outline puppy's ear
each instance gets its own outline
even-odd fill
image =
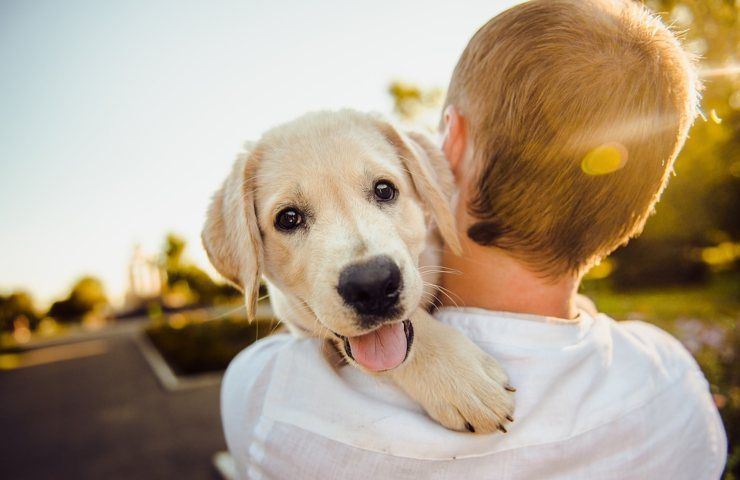
[[[454,189],[454,182],[447,162],[441,150],[434,145],[425,135],[414,132],[402,133],[390,124],[379,120],[381,130],[389,142],[397,149],[399,156],[410,175],[414,186],[419,196],[429,209],[440,233],[445,242],[455,254],[460,255],[461,247],[456,225],[456,221],[451,209],[451,199]]]
[[[248,319],[254,320],[259,293],[263,255],[261,235],[257,221],[254,203],[254,179],[257,163],[257,154],[253,152],[240,154],[234,164],[232,171],[220,189],[215,193],[208,211],[205,225],[201,236],[204,247],[210,260],[218,272],[244,293]]]

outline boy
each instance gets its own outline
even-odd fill
[[[442,146],[461,190],[455,212],[465,251],[461,257],[445,254],[444,265],[461,273],[444,277],[444,286],[459,307],[442,306],[435,317],[458,328],[502,363],[517,391],[517,419],[505,435],[474,436],[447,431],[432,422],[390,384],[346,368],[334,373],[323,361],[315,341],[276,337],[261,342],[236,358],[224,380],[222,403],[226,438],[241,475],[251,478],[500,478],[553,479],[630,478],[715,479],[721,474],[725,461],[726,439],[706,381],[694,361],[678,342],[655,327],[637,322],[618,323],[577,305],[577,287],[585,270],[639,232],[664,187],[696,112],[698,87],[691,63],[672,34],[638,4],[623,0],[533,0],[496,16],[474,36],[459,61],[451,80],[442,126]],[[281,362],[286,355],[298,356],[304,366],[300,385],[292,384],[289,396],[280,394]],[[372,403],[373,422],[356,424],[357,413],[351,407],[359,397]],[[375,442],[360,441],[352,434],[360,429],[373,431]],[[281,411],[279,420],[268,412]]]

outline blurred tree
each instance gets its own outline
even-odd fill
[[[25,292],[17,291],[6,296],[0,294],[0,331],[13,332],[15,322],[21,318],[25,318],[31,329],[35,329],[40,319],[38,314],[34,306],[31,296]]]
[[[77,281],[66,299],[54,302],[48,311],[48,315],[61,321],[77,321],[83,318],[86,314],[106,308],[109,304],[104,288],[100,280],[91,276],[86,276]]]
[[[392,96],[394,107],[394,112],[400,120],[406,123],[433,130],[439,120],[439,110],[444,98],[444,89],[436,87],[428,88],[423,88],[413,83],[396,80],[392,82],[388,88],[388,93]]]
[[[181,264],[182,256],[186,246],[186,241],[179,236],[173,233],[169,233],[166,237],[163,252],[165,260],[165,266],[168,268],[178,268]]]
[[[167,276],[166,294],[171,298],[175,298],[174,302],[180,304],[210,304],[228,301],[240,296],[239,292],[231,286],[215,282],[208,274],[196,266],[185,261],[183,256],[187,243],[183,238],[170,232],[166,237],[162,253],[164,266]]]

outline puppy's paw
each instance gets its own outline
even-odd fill
[[[514,421],[514,388],[509,385],[507,377],[496,361],[481,352],[476,358],[465,361],[455,361],[445,369],[436,381],[437,386],[427,399],[420,402],[429,415],[445,427],[453,430],[477,433],[507,432],[508,424]]]
[[[507,376],[496,360],[485,353],[460,332],[431,318],[416,316],[414,322],[417,338],[412,356],[406,364],[390,373],[398,384],[425,409],[430,416],[444,426],[453,430],[479,433],[506,432],[510,423],[514,421],[514,388],[509,385]]]

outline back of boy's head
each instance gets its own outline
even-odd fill
[[[447,100],[466,118],[472,144],[474,169],[469,208],[474,221],[466,233],[478,244],[502,248],[541,272],[551,276],[582,271],[639,233],[671,174],[673,162],[696,115],[698,85],[691,61],[671,32],[640,4],[626,0],[535,0],[516,6],[492,19],[475,34],[459,60],[450,83]]]

